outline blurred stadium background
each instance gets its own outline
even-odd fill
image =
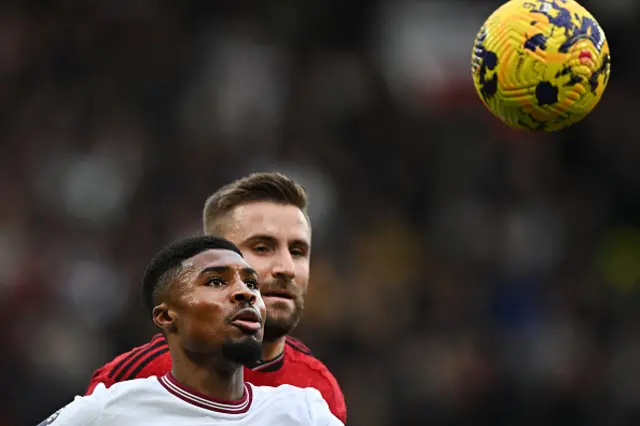
[[[296,332],[333,371],[346,393],[350,425],[517,425],[640,425],[640,313],[638,299],[640,272],[640,141],[637,131],[639,48],[633,27],[640,21],[636,0],[584,1],[606,31],[613,55],[612,79],[602,102],[585,121],[564,133],[540,135],[510,131],[488,114],[474,93],[468,69],[473,36],[499,1],[309,0],[235,1],[4,1],[0,7],[0,319],[5,328],[0,355],[0,426],[32,426],[84,390],[93,369],[117,353],[145,341],[154,331],[139,298],[139,278],[150,256],[169,240],[199,232],[202,203],[218,186],[252,171],[280,170],[302,181],[311,193],[314,233],[313,276],[304,322]]]

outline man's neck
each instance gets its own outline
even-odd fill
[[[273,341],[263,342],[262,355],[262,360],[267,361],[272,360],[279,356],[284,350],[286,340],[286,335]]]
[[[242,399],[244,392],[244,381],[243,370],[241,366],[233,367],[219,365],[219,362],[214,361],[204,364],[197,364],[188,359],[184,354],[172,354],[172,362],[173,366],[171,372],[175,379],[184,386],[199,392],[213,399],[232,401]]]

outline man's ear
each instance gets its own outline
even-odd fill
[[[176,325],[177,314],[164,302],[155,307],[152,314],[153,316],[153,321],[157,327],[158,327],[166,333],[174,332],[177,330]]]

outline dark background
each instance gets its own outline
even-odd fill
[[[140,300],[139,278],[150,257],[168,241],[199,232],[203,200],[220,185],[252,171],[280,170],[305,183],[311,195],[314,242],[312,281],[304,322],[296,332],[332,370],[345,391],[351,425],[581,425],[637,425],[640,421],[640,312],[637,305],[640,274],[640,141],[638,137],[638,44],[630,34],[639,20],[637,1],[584,2],[604,27],[612,52],[612,76],[602,102],[588,118],[569,130],[552,134],[532,134],[508,130],[486,111],[473,90],[469,68],[473,36],[499,1],[395,1],[339,0],[205,1],[4,1],[0,6],[0,322],[4,324],[0,355],[0,426],[33,425],[84,391],[92,370],[113,356],[145,341],[154,331]]]

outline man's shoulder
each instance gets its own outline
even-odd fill
[[[338,420],[332,413],[329,406],[321,394],[317,389],[311,387],[303,388],[285,384],[276,387],[266,386],[253,386],[254,400],[254,413],[263,413],[271,419],[276,419],[283,422],[287,419],[291,420],[291,424],[339,424]],[[326,419],[326,421],[318,421],[314,419]],[[329,422],[331,418],[337,423]]]
[[[133,348],[129,351],[121,354],[105,365],[109,367],[109,376],[116,382],[118,382],[135,378],[142,368],[155,359],[163,355],[168,354],[168,344],[165,338],[162,334],[157,334],[152,337],[150,341],[142,345]]]
[[[290,336],[286,336],[284,355],[287,363],[306,367],[308,369],[321,371],[324,370],[328,370],[326,366],[321,362],[303,342]]]
[[[157,416],[160,408],[165,406],[171,401],[155,376],[150,378],[138,379],[117,383],[109,387],[103,383],[99,383],[90,395],[76,397],[74,400],[42,422],[39,426],[70,426],[87,425],[98,426],[118,424],[139,424],[141,420],[148,421],[150,417]],[[153,424],[164,424],[156,421]]]
[[[302,356],[310,357],[315,359],[315,358],[310,348],[304,343],[301,340],[291,336],[286,336],[285,341],[285,345],[296,352]]]
[[[151,376],[151,377],[135,379],[116,383],[107,388],[104,384],[99,384],[95,389],[94,394],[98,394],[99,397],[111,400],[118,399],[122,397],[127,398],[135,395],[139,395],[151,393],[164,393],[157,376]]]
[[[157,395],[163,393],[162,388],[156,376],[145,378],[137,379],[116,383],[108,387],[101,383],[98,384],[90,395],[76,398],[77,404],[82,404],[86,406],[105,407],[107,406],[112,407],[135,406],[146,399],[146,396],[153,395],[153,399],[157,399]]]
[[[256,385],[249,383],[247,384],[251,386],[253,394],[256,400],[269,399],[269,398],[273,399],[286,398],[292,396],[304,398],[309,392],[314,393],[319,393],[315,388],[302,388],[294,385],[286,384],[275,386]]]
[[[162,375],[169,371],[171,364],[168,346],[165,338],[161,334],[157,334],[148,342],[119,355],[96,370],[91,378],[87,394],[90,394],[99,383],[103,383],[108,387],[115,383],[129,380],[139,378],[149,377],[155,375]]]
[[[302,342],[298,339],[287,336],[285,350],[286,365],[293,370],[299,371],[309,378],[313,377],[316,382],[319,380],[326,381],[333,386],[337,386],[337,381],[329,369],[324,363],[314,356],[310,349]]]
[[[309,387],[317,389],[328,404],[334,414],[345,423],[346,419],[346,405],[344,395],[336,378],[325,364],[313,355],[310,349],[303,343],[299,340],[288,336],[286,341],[285,350],[285,362],[284,366],[286,373],[286,382],[295,386],[304,387]]]
[[[275,386],[258,386],[249,384],[252,388],[254,404],[258,407],[267,405],[273,407],[280,404],[291,407],[296,406],[306,411],[308,410],[309,401],[312,401],[318,398],[322,400],[322,396],[318,390],[310,387],[306,388],[302,388],[297,386],[286,384]]]

